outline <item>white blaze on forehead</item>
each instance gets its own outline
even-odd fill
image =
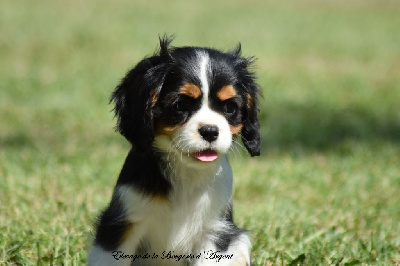
[[[204,106],[208,105],[209,89],[209,84],[207,76],[207,74],[209,67],[209,58],[207,54],[205,53],[199,53],[200,61],[199,77],[201,82],[201,88],[203,95],[203,106]]]

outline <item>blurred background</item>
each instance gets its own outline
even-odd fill
[[[254,265],[284,264],[317,264],[400,263],[400,106],[400,1],[319,1],[315,0],[297,1],[210,1],[137,1],[119,0],[113,1],[7,0],[0,2],[0,264],[80,264],[85,262],[92,235],[92,225],[98,212],[107,205],[120,169],[130,145],[113,130],[115,123],[109,102],[110,94],[129,68],[157,49],[159,35],[175,34],[174,46],[208,46],[227,51],[242,43],[243,56],[255,56],[258,82],[263,92],[260,109],[263,144],[262,157],[249,159],[239,146],[231,156],[236,181],[234,199],[236,222],[251,232],[253,242],[252,259]]]

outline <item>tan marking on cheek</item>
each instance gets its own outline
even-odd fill
[[[243,124],[240,124],[235,126],[229,125],[229,126],[232,133],[232,134],[236,134],[240,132],[243,127]]]
[[[222,101],[235,97],[237,93],[236,92],[232,85],[228,85],[223,87],[217,92],[217,97]]]
[[[158,100],[157,90],[153,90],[150,95],[150,97],[148,101],[147,100],[147,104],[148,108],[153,108],[156,104]]]
[[[132,234],[134,228],[134,224],[133,223],[129,223],[131,224],[128,224],[126,228],[124,228],[124,232],[121,239],[121,243],[120,244],[124,243]]]
[[[171,126],[161,125],[157,127],[155,135],[171,135],[177,130],[182,127],[185,123],[181,124],[173,125]]]
[[[252,96],[248,93],[246,95],[246,103],[248,108],[250,109],[252,108],[254,104],[254,100]]]
[[[168,197],[164,195],[158,194],[153,196],[153,200],[158,203],[166,203],[164,202],[168,201]]]
[[[180,87],[179,91],[180,93],[190,97],[196,99],[201,96],[202,93],[200,88],[197,86],[191,83],[187,83]]]

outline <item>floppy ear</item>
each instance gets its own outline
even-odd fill
[[[248,92],[246,95],[246,108],[243,126],[241,133],[242,142],[252,157],[260,155],[261,141],[260,127],[258,119],[257,96],[257,94],[252,95]]]
[[[242,141],[247,150],[252,157],[260,155],[261,144],[261,140],[260,127],[258,119],[258,96],[260,92],[259,88],[255,82],[255,75],[250,70],[255,60],[253,57],[247,58],[241,57],[241,47],[240,42],[236,48],[229,53],[236,57],[236,70],[238,71],[240,78],[240,86],[244,89],[245,93],[244,98],[245,102],[245,106],[243,109],[243,127],[241,131],[241,135]]]
[[[143,149],[149,148],[154,138],[154,108],[157,102],[160,91],[167,71],[166,69],[170,56],[168,47],[172,39],[164,37],[160,39],[160,50],[154,55],[141,61],[131,70],[125,76],[112,94],[110,102],[115,104],[114,112],[118,119],[116,128],[124,137],[136,147]]]

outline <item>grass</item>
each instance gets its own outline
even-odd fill
[[[250,159],[245,155],[233,154],[231,160],[236,180],[234,201],[236,222],[251,231],[253,241],[252,258],[254,265],[336,264],[341,265],[400,263],[400,108],[398,103],[400,98],[400,4],[395,1],[305,1],[293,3],[286,1],[209,1],[195,2],[133,1],[119,0],[112,3],[105,1],[22,1],[1,1],[0,9],[0,263],[13,265],[50,264],[78,265],[86,262],[86,254],[92,234],[92,224],[98,212],[106,206],[119,171],[130,145],[111,129],[115,125],[108,103],[109,94],[125,72],[145,55],[155,51],[158,33],[176,33],[175,45],[201,45],[229,49],[241,41],[245,55],[254,55],[258,58],[257,71],[263,92],[260,117],[263,135],[262,157]]]

